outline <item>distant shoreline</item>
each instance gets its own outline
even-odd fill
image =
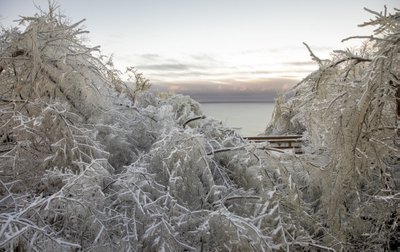
[[[275,103],[275,101],[256,101],[252,100],[254,101],[196,101],[202,104],[217,103]]]

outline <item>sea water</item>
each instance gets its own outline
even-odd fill
[[[206,116],[215,118],[222,121],[226,126],[237,129],[238,132],[243,136],[255,136],[263,132],[271,119],[274,107],[274,103],[201,103],[202,110]]]

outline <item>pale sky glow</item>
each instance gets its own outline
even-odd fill
[[[91,45],[100,45],[104,54],[114,54],[115,65],[122,70],[127,66],[134,66],[148,78],[156,86],[162,86],[166,89],[192,94],[202,100],[217,99],[221,96],[227,96],[223,99],[232,100],[228,96],[235,97],[247,95],[245,99],[252,99],[251,94],[255,94],[254,99],[272,99],[266,94],[274,90],[281,90],[299,81],[317,67],[310,60],[309,54],[302,42],[308,43],[316,54],[322,58],[327,57],[332,50],[360,45],[361,41],[341,43],[341,39],[355,35],[371,35],[371,29],[356,27],[373,16],[362,9],[365,7],[379,12],[386,3],[390,11],[399,5],[397,0],[337,0],[333,1],[311,0],[257,0],[244,1],[240,0],[204,0],[198,1],[170,0],[122,1],[98,0],[94,1],[60,0],[58,2],[66,16],[70,17],[73,22],[86,18],[85,27],[91,32],[88,36]],[[32,0],[0,0],[0,23],[8,28],[19,15],[33,15],[36,11]],[[46,10],[48,0],[34,0],[35,4]]]

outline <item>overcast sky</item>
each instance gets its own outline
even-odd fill
[[[272,99],[275,91],[287,88],[299,81],[316,68],[302,42],[308,43],[317,55],[323,58],[328,57],[331,50],[357,46],[361,41],[341,43],[341,39],[354,35],[370,35],[373,29],[356,27],[374,16],[364,11],[363,6],[380,12],[386,3],[390,11],[395,7],[400,7],[397,0],[249,0],[245,1],[241,0],[113,0],[58,0],[62,12],[74,22],[86,18],[85,26],[90,32],[88,37],[90,45],[100,45],[104,54],[114,54],[115,65],[122,70],[127,66],[134,66],[148,78],[156,86],[162,86],[166,89],[189,94],[201,100],[259,100]],[[47,0],[0,0],[0,21],[3,27],[10,27],[19,15],[33,15],[36,11],[34,4],[44,9],[47,7]]]

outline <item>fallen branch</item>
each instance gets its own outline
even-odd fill
[[[214,154],[223,152],[232,151],[244,148],[249,145],[243,145],[243,146],[228,148],[224,148],[209,152],[208,154],[207,152],[208,157],[210,155],[214,155]]]
[[[193,121],[201,119],[205,119],[207,117],[203,115],[201,116],[200,116],[189,119],[183,123],[183,128],[185,128],[187,124]]]

